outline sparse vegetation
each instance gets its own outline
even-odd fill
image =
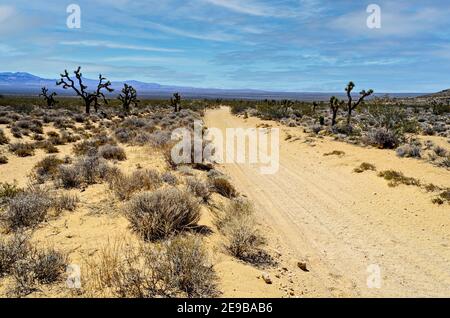
[[[362,173],[366,171],[376,171],[376,167],[372,164],[366,162],[362,162],[361,165],[354,169],[354,172],[357,173]]]
[[[10,144],[9,150],[13,153],[19,157],[24,157],[33,156],[35,152],[35,148],[33,144],[25,143],[12,143],[14,144]]]
[[[235,188],[226,178],[222,177],[216,177],[214,178],[210,178],[209,181],[212,191],[216,192],[225,197],[230,199],[235,197],[237,196],[237,192]]]
[[[171,235],[196,227],[200,217],[200,207],[197,200],[190,194],[174,188],[156,190],[154,193],[145,192],[138,195],[131,200],[127,208],[126,215],[131,224],[131,228],[145,239],[152,241],[165,238]]]
[[[20,192],[15,195],[9,200],[8,205],[5,211],[1,216],[1,220],[4,224],[6,228],[12,231],[16,231],[22,228],[33,227],[44,221],[45,218],[49,209],[52,205],[52,200],[48,193],[44,190],[38,187],[34,187],[22,192]]]
[[[247,200],[240,198],[236,198],[229,203],[222,211],[219,211],[215,221],[216,225],[226,238],[225,246],[229,253],[235,257],[244,261],[259,265],[268,264],[272,262],[272,258],[262,249],[265,244],[265,239],[258,228],[255,221],[253,207]]]
[[[419,186],[421,185],[420,180],[414,178],[403,176],[405,175],[401,172],[396,171],[392,170],[388,170],[380,172],[379,172],[378,176],[382,177],[386,180],[389,181],[389,186],[394,187],[395,187],[401,184],[408,185]]]

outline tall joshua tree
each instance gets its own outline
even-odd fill
[[[72,88],[75,92],[83,101],[85,105],[86,114],[90,114],[91,105],[93,105],[97,113],[98,110],[100,97],[107,104],[107,100],[102,90],[105,90],[112,93],[113,89],[109,87],[112,85],[110,81],[103,82],[107,79],[100,74],[99,75],[99,81],[96,90],[90,93],[85,90],[89,87],[83,84],[82,79],[81,67],[77,67],[79,68],[74,72],[78,87],[73,79],[69,75],[68,71],[66,69],[63,74],[60,74],[61,78],[56,84],[60,86],[61,84],[64,89]]]
[[[45,100],[47,104],[48,107],[53,107],[58,102],[53,98],[58,95],[57,94],[56,92],[52,92],[51,94],[48,94],[49,92],[48,88],[44,87],[41,88],[41,92],[39,95],[40,98],[42,96]]]
[[[179,112],[181,108],[181,95],[179,93],[175,93],[171,99],[171,105],[174,109],[175,112]]]
[[[360,96],[358,100],[354,103],[351,94],[355,86],[355,85],[351,80],[345,89],[347,93],[348,102],[347,103],[347,113],[348,111],[347,118],[347,125],[350,125],[352,113],[352,111],[356,109],[363,102],[366,97],[368,97],[374,93],[375,92],[371,89],[367,91],[363,90],[360,92]]]
[[[340,107],[344,105],[345,103],[344,101],[340,101],[339,99],[334,96],[333,95],[330,99],[330,109],[332,113],[332,121],[331,126],[334,126],[336,123],[337,114]]]
[[[137,98],[137,93],[135,89],[132,86],[125,83],[124,87],[118,97],[118,98],[122,103],[125,113],[129,113],[130,109],[130,105],[132,104],[136,107],[139,102]]]

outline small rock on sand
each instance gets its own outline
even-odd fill
[[[266,284],[272,284],[272,280],[269,274],[268,273],[264,273],[263,272],[262,277]]]

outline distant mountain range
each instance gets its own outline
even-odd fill
[[[179,86],[162,85],[155,83],[148,83],[132,80],[123,82],[117,81],[112,81],[112,87],[115,91],[111,95],[116,96],[122,88],[124,83],[130,84],[138,91],[138,95],[142,98],[168,98],[175,92],[179,92],[184,98],[214,98],[237,99],[292,99],[308,101],[319,100],[327,101],[333,95],[344,97],[343,93],[288,92],[274,92],[261,90],[245,89],[227,89],[199,88]],[[65,90],[60,87],[56,86],[56,79],[46,79],[24,72],[18,72],[14,73],[8,72],[0,72],[0,94],[9,95],[31,95],[36,96],[40,93],[41,87],[45,86],[52,91],[56,91],[60,95],[72,96],[74,93],[71,89]],[[96,88],[97,80],[85,78],[82,82],[91,89]],[[389,94],[393,97],[414,97],[422,94],[406,94]]]

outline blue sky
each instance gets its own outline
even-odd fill
[[[85,76],[94,77],[100,72],[112,80],[136,80],[186,86],[223,88],[252,88],[279,91],[341,91],[349,80],[355,81],[358,88],[372,88],[377,92],[431,92],[450,88],[450,1],[425,1],[289,0],[150,0],[143,1],[117,0],[63,1],[59,0],[33,1],[0,1],[0,71],[22,71],[49,78],[56,78],[61,71],[81,65]],[[66,8],[71,2],[81,6],[81,29],[68,29]],[[373,2],[381,7],[381,29],[368,29],[366,7]]]

